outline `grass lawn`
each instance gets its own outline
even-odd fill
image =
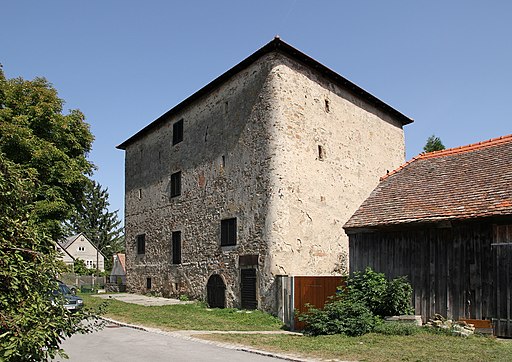
[[[234,309],[209,309],[199,303],[161,306],[144,306],[113,300],[107,300],[84,294],[79,294],[84,300],[86,308],[90,308],[95,312],[103,302],[104,308],[102,315],[123,322],[157,328],[170,331],[175,330],[208,330],[225,331],[232,330],[241,331],[280,330],[282,324],[280,320],[268,314],[258,311],[242,311]]]
[[[512,341],[501,341],[486,337],[474,337],[466,338],[424,333],[405,336],[391,336],[371,333],[360,337],[348,337],[341,335],[311,337],[290,335],[245,335],[241,334],[231,335],[226,334],[218,335],[201,335],[200,338],[250,346],[257,349],[326,360],[391,361],[512,361]]]
[[[512,341],[502,341],[486,337],[475,337],[465,338],[422,332],[418,334],[400,336],[371,333],[360,337],[349,337],[338,335],[311,337],[298,335],[266,334],[207,334],[196,337],[224,342],[249,346],[258,349],[317,359],[334,360],[383,361],[512,361]],[[82,293],[86,307],[96,311],[102,303],[104,307],[103,316],[124,322],[167,330],[263,331],[281,330],[282,324],[278,319],[259,311],[246,312],[233,309],[208,309],[201,303],[160,306],[144,306],[113,300],[106,300]]]

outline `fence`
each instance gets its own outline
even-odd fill
[[[87,291],[100,289],[104,289],[107,284],[108,277],[104,276],[86,276],[78,275],[74,273],[62,273],[59,277],[62,282],[69,286],[73,286],[82,291]]]
[[[277,280],[278,298],[278,315],[288,327],[294,330],[299,330],[304,328],[303,323],[297,320],[297,314],[307,311],[306,304],[309,304],[318,308],[323,308],[326,301],[337,293],[337,287],[344,285],[345,279],[340,276],[278,276]]]

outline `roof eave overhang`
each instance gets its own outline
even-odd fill
[[[448,228],[452,227],[453,223],[474,222],[480,222],[484,221],[493,222],[500,222],[506,220],[512,221],[512,212],[508,213],[503,213],[491,215],[475,215],[464,217],[442,217],[419,219],[396,221],[378,224],[369,225],[347,226],[343,227],[346,234],[348,235],[360,233],[368,233],[386,230],[391,230],[415,228],[421,227],[440,228]]]

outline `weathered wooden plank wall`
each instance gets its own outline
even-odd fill
[[[503,336],[512,337],[512,299],[511,301],[512,288],[512,224],[506,225],[495,225],[493,228],[494,243],[492,245],[493,262],[495,267],[493,276],[495,281],[494,296],[494,307],[496,311],[493,320],[493,324],[496,335]]]
[[[414,288],[413,301],[416,313],[422,315],[425,320],[437,313],[452,318],[490,319],[493,311],[492,266],[491,242],[492,238],[492,225],[483,223],[463,223],[449,228],[422,228],[397,231],[381,231],[373,233],[360,233],[350,235],[350,271],[363,270],[368,266],[393,278],[402,275],[406,275]]]

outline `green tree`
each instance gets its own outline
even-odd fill
[[[440,138],[435,136],[436,135],[431,135],[427,140],[426,144],[423,148],[424,152],[430,152],[444,150],[445,148]]]
[[[66,310],[58,297],[51,298],[51,290],[57,290],[55,276],[60,271],[53,240],[45,231],[45,226],[40,224],[36,201],[38,189],[36,171],[25,169],[8,160],[0,152],[0,361],[42,361],[53,357],[62,352],[59,346],[63,338],[78,332],[84,333],[90,330],[90,325],[79,322],[87,315],[82,312],[72,314]]]
[[[75,205],[79,205],[83,197],[83,191],[94,166],[85,158],[90,149],[93,138],[82,114],[76,110],[66,115],[62,114],[63,101],[58,98],[56,90],[42,77],[29,82],[20,78],[6,79],[0,67],[0,361],[37,361],[51,359],[59,352],[62,339],[78,332],[88,332],[90,325],[80,323],[87,314],[83,312],[72,314],[65,309],[58,297],[51,297],[52,291],[57,289],[56,276],[63,266],[57,259],[55,241],[61,234],[61,225]]]
[[[84,188],[95,166],[87,160],[87,155],[91,148],[93,137],[82,113],[78,110],[72,110],[67,114],[62,114],[63,100],[59,98],[56,90],[45,78],[36,78],[31,81],[20,78],[6,79],[0,67],[0,151],[8,159],[26,169],[30,169],[36,181],[34,192],[34,215],[54,239],[61,236],[61,221],[69,217],[70,211],[82,201]]]
[[[78,274],[79,275],[93,275],[91,274],[95,271],[88,268],[87,267],[84,260],[78,258],[74,260],[73,269],[74,273]]]
[[[124,251],[124,244],[123,229],[117,215],[118,211],[109,212],[108,190],[102,188],[100,184],[95,181],[93,181],[87,185],[83,202],[77,206],[66,224],[67,233],[84,233],[91,241],[102,253],[105,257],[105,269],[110,270],[112,266],[112,254]]]

